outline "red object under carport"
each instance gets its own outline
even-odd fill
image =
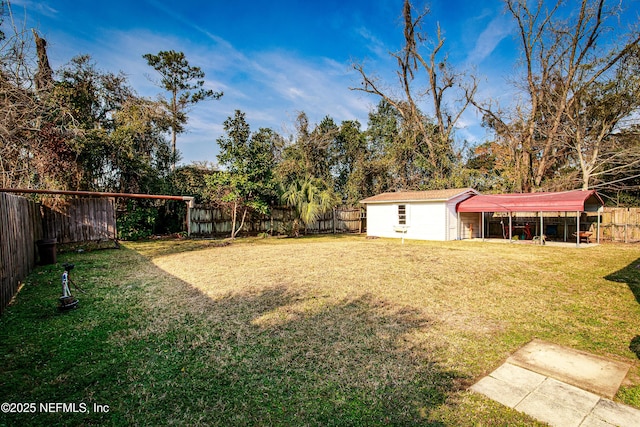
[[[511,223],[511,213],[516,212],[575,212],[577,216],[577,227],[579,231],[579,213],[584,212],[596,212],[605,204],[595,190],[582,191],[576,190],[563,192],[520,193],[485,195],[477,195],[465,200],[457,205],[456,212],[482,213],[482,236],[484,240],[484,212],[508,212]],[[578,236],[577,244],[581,243]],[[541,230],[543,229],[541,216]]]

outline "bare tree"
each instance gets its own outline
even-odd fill
[[[637,74],[637,60],[632,61],[630,57],[621,62],[616,72],[607,81],[595,83],[588,91],[576,93],[567,117],[568,142],[579,166],[582,189],[586,190],[595,185],[603,189],[607,187],[606,180],[612,176],[619,178],[621,174],[635,175],[640,169],[640,141],[637,131],[633,126],[629,127],[625,123],[640,107],[640,78]]]
[[[38,64],[38,70],[34,77],[36,88],[38,90],[45,90],[50,89],[53,85],[53,71],[50,66],[46,48],[46,40],[40,37],[34,28],[32,31],[35,40]]]
[[[614,150],[609,151],[603,167],[593,174],[595,184],[589,184],[592,188],[605,189],[608,193],[620,195],[620,193],[635,193],[636,197],[640,194],[640,124],[635,124],[625,129],[624,132],[616,133],[613,137],[613,142]]]
[[[443,51],[445,39],[439,26],[436,31],[436,38],[430,51],[425,54],[421,53],[430,40],[420,29],[429,10],[425,10],[414,17],[414,9],[409,0],[405,0],[402,15],[404,23],[404,46],[401,51],[390,54],[398,63],[397,76],[402,95],[397,96],[376,78],[366,72],[362,64],[354,64],[354,69],[359,72],[362,79],[361,86],[352,89],[376,95],[393,107],[402,117],[403,138],[413,144],[416,152],[425,157],[433,178],[441,183],[449,178],[452,167],[453,151],[452,140],[454,131],[461,116],[468,106],[477,89],[477,83],[473,77],[467,79],[465,74],[454,70],[448,62],[447,56]],[[430,123],[424,113],[418,106],[425,101],[430,108],[434,123]]]
[[[24,24],[16,21],[11,10],[11,4],[3,2],[0,20],[2,31],[0,42],[0,183],[3,187],[16,186],[29,186],[34,179],[33,168],[39,161],[38,150],[40,122],[43,106],[36,94],[33,85],[33,71],[35,59],[29,34]]]
[[[521,88],[520,102],[509,115],[489,104],[477,105],[485,116],[485,121],[511,150],[517,189],[526,192],[550,186],[572,166],[572,162],[577,162],[581,170],[583,187],[587,186],[594,172],[605,163],[601,148],[621,120],[638,106],[609,105],[604,109],[591,105],[593,96],[619,78],[618,72],[624,61],[637,50],[640,34],[635,30],[626,36],[618,37],[611,43],[606,44],[607,25],[617,17],[620,11],[617,6],[608,7],[603,0],[596,1],[582,0],[578,10],[572,5],[563,10],[564,1],[559,0],[548,9],[546,1],[538,0],[532,8],[527,0],[505,0],[506,8],[516,22],[521,49],[524,72]],[[609,96],[605,102],[627,102],[623,96]],[[568,13],[570,18],[561,18],[562,13]],[[637,91],[637,87],[624,90]]]
[[[55,80],[47,56],[46,41],[35,32],[26,30],[24,23],[14,21],[9,2],[0,2],[5,8],[0,16],[0,143],[0,187],[76,189],[91,189],[120,184],[124,191],[143,184],[148,187],[156,182],[168,167],[170,152],[162,135],[169,123],[159,104],[138,98],[129,87],[123,74],[103,73],[96,69],[88,55],[78,56],[58,72],[59,80]]]

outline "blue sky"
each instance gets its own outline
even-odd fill
[[[49,60],[55,70],[79,54],[90,54],[100,70],[125,73],[134,89],[142,96],[153,97],[163,92],[148,80],[156,72],[148,66],[141,55],[166,50],[183,51],[191,65],[199,66],[206,74],[206,87],[225,93],[221,100],[201,102],[190,111],[187,133],[178,136],[178,148],[183,156],[182,164],[197,161],[216,162],[217,147],[216,140],[223,133],[222,123],[238,109],[245,113],[252,130],[268,126],[286,137],[293,133],[293,122],[299,111],[305,111],[312,123],[318,123],[328,114],[337,122],[358,119],[365,128],[369,111],[377,104],[378,99],[348,88],[359,85],[359,75],[350,67],[354,61],[364,63],[366,69],[394,85],[395,63],[388,53],[402,47],[401,0],[248,0],[242,1],[200,0],[196,1],[130,0],[95,1],[75,0],[11,0],[14,15],[22,16],[26,10],[28,28],[36,28],[48,42]],[[472,69],[480,80],[479,97],[497,99],[507,104],[513,92],[507,81],[515,76],[518,57],[514,23],[504,12],[501,0],[435,0],[425,3],[414,0],[416,6],[429,5],[431,12],[424,30],[433,36],[436,22],[440,24],[445,36],[445,47],[452,65],[461,69]],[[479,125],[480,118],[472,109],[463,116],[456,137],[474,143],[485,141],[486,133]],[[630,9],[626,16],[638,19],[639,0],[624,0],[623,4]]]

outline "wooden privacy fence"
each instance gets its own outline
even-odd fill
[[[204,237],[223,236],[231,233],[232,221],[230,212],[224,209],[199,205],[190,210],[190,225],[191,235]],[[361,208],[337,208],[322,215],[318,220],[307,227],[307,233],[357,233],[362,231]],[[291,230],[294,219],[294,214],[291,208],[285,207],[272,207],[270,215],[254,215],[246,220],[241,232],[245,234],[257,234],[261,233],[278,234],[286,234]]]
[[[57,202],[54,207],[48,207],[42,206],[42,214],[43,234],[45,239],[51,239],[56,238],[58,244],[115,240],[117,236],[115,198],[74,198]]]
[[[115,202],[113,198],[88,198],[57,200],[54,207],[43,206],[23,197],[0,192],[0,314],[14,296],[23,280],[35,267],[38,257],[36,242],[41,239],[56,239],[58,244],[111,240],[116,240]]]
[[[605,207],[602,212],[601,227],[601,240],[607,241],[631,243],[640,241],[640,208],[611,208]]]
[[[17,291],[22,281],[35,267],[37,256],[36,241],[42,238],[42,224],[39,206],[34,202],[22,197],[4,193],[0,193],[0,313],[3,311]]]

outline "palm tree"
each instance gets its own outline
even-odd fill
[[[297,238],[299,234],[300,223],[304,224],[305,228],[312,223],[318,220],[320,216],[333,208],[337,203],[337,198],[331,189],[327,189],[322,181],[314,178],[306,177],[301,179],[297,179],[293,181],[285,188],[281,197],[282,202],[293,209],[295,215],[293,225],[293,233]]]

